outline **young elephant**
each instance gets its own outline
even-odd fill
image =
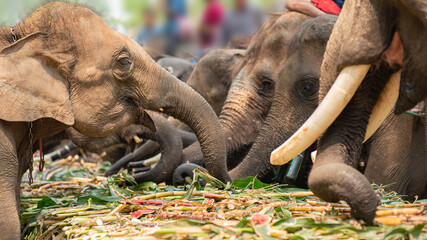
[[[23,174],[31,165],[32,150],[28,148],[39,139],[59,132],[71,126],[81,133],[96,137],[107,136],[131,124],[143,124],[155,130],[151,121],[145,110],[161,111],[186,123],[196,134],[201,144],[208,170],[215,176],[225,181],[229,180],[226,170],[218,168],[217,163],[224,162],[221,166],[225,166],[225,148],[221,129],[215,113],[205,100],[192,89],[168,73],[155,63],[136,42],[113,30],[95,14],[86,8],[63,3],[51,3],[39,9],[26,20],[12,28],[0,28],[0,165],[2,170],[0,176],[0,230],[4,239],[20,239],[20,225],[18,215],[20,181]]]
[[[368,180],[354,168],[360,158],[362,143],[372,134],[394,106],[394,113],[402,113],[425,98],[427,91],[427,47],[425,43],[427,39],[426,23],[427,9],[425,1],[417,0],[375,1],[347,0],[331,35],[322,65],[319,95],[319,107],[301,128],[279,149],[272,156],[272,163],[281,164],[310,145],[320,136],[317,159],[309,178],[309,187],[317,195],[327,201],[345,200],[351,205],[353,215],[369,222],[373,221],[378,203],[376,194],[372,189]],[[421,168],[425,175],[427,165]],[[397,70],[402,69],[401,73]]]
[[[304,20],[308,19],[308,16],[294,12],[287,12],[280,15],[273,16],[264,24],[256,35],[252,38],[241,63],[235,70],[235,75],[219,118],[224,131],[228,157],[227,162],[228,169],[235,167],[242,159],[250,148],[254,141],[270,108],[275,89],[275,82],[273,77],[279,70],[281,66],[286,60],[290,40]],[[199,148],[196,143],[184,150],[183,162],[202,163],[203,159]]]
[[[233,78],[234,72],[237,67],[241,62],[244,56],[245,52],[244,50],[229,49],[217,49],[209,52],[204,56],[200,60],[196,65],[187,83],[191,87],[204,97],[217,114],[219,115],[225,100]],[[120,169],[128,166],[129,165],[139,168],[144,167],[144,159],[148,157],[152,157],[153,153],[157,153],[158,144],[153,147],[153,142],[149,141],[147,143],[141,146],[133,152],[128,154],[115,163],[106,173],[107,176],[117,173]],[[184,147],[186,147],[196,141],[189,132],[179,130],[181,134]],[[169,172],[175,170],[175,164],[168,164],[166,172]],[[166,161],[170,163],[174,159],[169,159],[162,156],[162,161]],[[184,150],[184,154],[188,153],[188,149]],[[201,148],[197,143],[196,147]],[[182,159],[188,159],[186,156]],[[179,159],[179,163],[181,163],[181,159]],[[149,170],[148,168],[144,168],[145,170]],[[173,177],[170,174],[170,179]],[[202,160],[203,156],[200,157]]]

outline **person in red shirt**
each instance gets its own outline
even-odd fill
[[[219,31],[223,21],[225,11],[222,3],[218,0],[206,0],[207,5],[203,14],[201,22],[199,26],[198,33],[200,44],[203,49],[210,48],[214,46],[219,33]]]
[[[285,5],[286,8],[291,11],[297,11],[306,14],[310,16],[315,17],[325,14],[333,14],[338,15],[341,11],[342,7],[344,3],[344,0],[286,0]]]

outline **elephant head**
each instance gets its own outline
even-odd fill
[[[327,15],[304,21],[290,42],[288,56],[279,73],[274,78],[276,81],[276,89],[273,102],[269,112],[259,133],[252,147],[244,159],[237,167],[230,171],[230,175],[232,180],[244,178],[250,176],[256,176],[266,181],[271,181],[271,179],[265,179],[270,176],[274,169],[269,160],[270,153],[293,134],[311,114],[316,108],[318,101],[318,95],[320,72],[320,68],[328,39],[329,39],[336,17],[331,15]],[[306,181],[300,180],[301,184],[304,185]],[[307,164],[307,173],[311,166]]]
[[[360,158],[362,144],[376,129],[396,103],[394,113],[401,113],[425,98],[427,84],[425,80],[427,76],[427,48],[424,43],[427,39],[426,25],[427,7],[425,2],[417,0],[375,1],[347,0],[331,35],[322,64],[319,97],[319,107],[300,129],[279,149],[273,152],[271,160],[276,164],[281,164],[290,159],[298,152],[310,146],[319,136],[318,155],[309,179],[309,187],[317,195],[327,201],[346,200],[350,205],[354,216],[372,223],[377,205],[377,197],[366,178],[353,168]],[[397,72],[401,67],[403,72]]]
[[[232,83],[219,118],[224,131],[227,151],[230,156],[228,162],[228,167],[232,168],[241,160],[254,141],[271,106],[276,84],[274,77],[278,72],[281,65],[285,62],[289,49],[289,42],[303,21],[310,17],[294,12],[287,12],[281,15],[271,17],[251,40],[245,56],[240,65],[236,70],[237,74]]]
[[[216,163],[224,161],[224,144],[215,114],[209,105],[199,94],[164,70],[152,60],[136,42],[113,30],[99,17],[86,8],[62,3],[54,3],[43,6],[22,23],[14,27],[13,37],[9,28],[1,29],[2,42],[8,41],[1,50],[2,79],[6,79],[0,86],[1,97],[0,118],[6,121],[24,121],[28,122],[43,118],[52,118],[67,126],[73,126],[77,131],[90,136],[101,137],[109,135],[132,123],[141,123],[154,129],[153,125],[145,110],[160,111],[181,120],[191,127],[199,137],[205,157]],[[228,180],[228,176],[218,175],[218,166],[211,173],[224,180]],[[9,41],[16,36],[18,41]]]
[[[215,49],[204,55],[196,65],[187,83],[190,86],[206,99],[213,109],[219,115],[226,99],[230,86],[235,74],[235,70],[244,58],[245,52],[244,50],[230,49]]]

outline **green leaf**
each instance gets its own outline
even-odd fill
[[[37,207],[38,208],[42,208],[57,205],[63,205],[65,204],[61,201],[53,197],[47,196],[45,196],[42,200],[38,202]]]
[[[279,214],[279,215],[281,218],[288,219],[292,218],[292,213],[288,210],[282,207],[279,207],[274,210]]]
[[[427,223],[423,223],[418,225],[417,225],[413,227],[414,228],[410,230],[409,233],[413,238],[418,239],[418,238],[421,234],[423,231],[424,226],[426,226],[427,224]]]
[[[227,186],[226,184],[210,175],[211,174],[206,173],[198,168],[197,167],[194,171],[194,177],[193,179],[197,181],[202,178],[205,182],[210,184],[218,188],[224,188]]]
[[[130,194],[134,192],[128,189],[121,188],[116,184],[109,184],[108,186],[110,190],[111,195],[113,196],[117,196],[116,192],[117,193],[121,194],[127,197],[130,197]]]
[[[92,203],[95,204],[102,204],[109,203],[122,200],[121,199],[121,198],[115,195],[110,194],[110,191],[106,189],[93,189],[89,194],[83,195],[77,198],[77,204],[81,205],[82,204],[86,204],[90,198],[92,199]]]
[[[242,228],[249,227],[250,225],[250,220],[246,218],[243,219],[238,223],[234,226],[237,228]]]
[[[406,229],[401,227],[396,227],[398,228],[395,228],[386,234],[384,238],[386,240],[397,239],[406,238],[404,239],[408,238],[409,233]]]
[[[263,183],[258,179],[252,176],[250,176],[244,179],[238,179],[234,181],[233,180],[232,187],[243,189],[258,189],[267,187],[272,185]]]

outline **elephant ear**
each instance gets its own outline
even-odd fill
[[[52,49],[46,52],[45,45],[46,36],[39,32],[30,35],[0,50],[0,119],[7,121],[21,121],[28,122],[43,118],[52,118],[62,123],[70,126],[74,124],[74,116],[66,81],[60,71],[63,66],[62,62],[67,58],[65,53],[54,53]]]

